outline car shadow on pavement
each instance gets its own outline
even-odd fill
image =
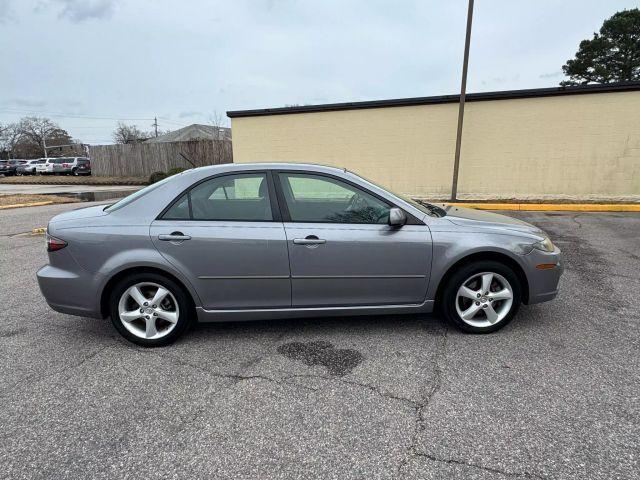
[[[202,344],[223,341],[235,341],[240,342],[244,339],[255,341],[267,340],[278,341],[288,339],[316,341],[346,338],[382,338],[390,336],[413,336],[417,334],[439,336],[446,331],[448,336],[465,335],[473,335],[461,332],[448,324],[445,319],[435,313],[423,314],[328,317],[314,317],[299,319],[275,319],[227,322],[195,323],[185,335],[177,341],[176,345]],[[522,306],[515,319],[502,329],[489,335],[494,336],[521,334],[540,328],[539,322],[554,322],[553,318],[548,318],[551,313],[543,311],[544,306]],[[77,333],[81,335],[83,330],[95,335],[120,339],[111,324],[110,319],[100,320],[85,318],[86,323],[78,324]],[[310,345],[309,349],[317,348],[319,354],[323,345]],[[122,343],[135,348],[139,348],[123,339]],[[65,328],[72,329],[73,322],[68,322]],[[291,349],[302,348],[298,346]]]

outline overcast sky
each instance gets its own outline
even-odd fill
[[[449,94],[459,92],[467,0],[225,0],[0,0],[0,122],[7,123],[30,113],[51,117],[76,138],[89,143],[109,143],[117,118],[148,130],[156,114],[162,130],[196,123],[208,123],[215,111],[223,115],[227,110]],[[562,80],[561,65],[574,54],[581,39],[590,37],[615,11],[638,6],[639,0],[476,0],[469,68],[468,90],[472,92],[555,86]]]

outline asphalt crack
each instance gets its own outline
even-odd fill
[[[434,378],[425,396],[423,401],[416,406],[416,421],[411,443],[406,451],[406,455],[399,464],[397,470],[397,478],[403,478],[402,471],[411,459],[416,457],[425,458],[438,463],[455,464],[477,469],[496,474],[517,478],[531,478],[544,480],[544,477],[534,473],[528,472],[511,472],[493,467],[478,464],[460,459],[444,458],[440,458],[434,455],[427,453],[418,451],[417,444],[420,432],[424,431],[426,427],[425,422],[425,412],[430,406],[434,398],[442,388],[444,373],[442,362],[445,356],[448,343],[447,331],[446,326],[443,331],[439,345],[434,357],[433,364],[433,374]]]
[[[483,471],[515,478],[531,478],[545,480],[545,477],[529,472],[511,472],[493,467],[486,466],[458,459],[447,459],[439,458],[433,455],[425,453],[418,453],[414,452],[414,456],[428,459],[435,462],[449,464],[460,465],[481,470]]]
[[[335,382],[368,390],[384,398],[399,401],[408,404],[414,408],[418,408],[420,404],[415,401],[405,397],[394,395],[390,393],[382,391],[379,387],[369,384],[332,376],[327,376],[308,374],[292,374],[281,378],[283,379],[308,378],[325,380],[328,382]]]
[[[442,358],[446,355],[446,349],[448,340],[447,335],[447,328],[445,326],[433,360],[433,380],[422,402],[416,404],[415,410],[416,420],[410,444],[406,451],[406,455],[399,464],[397,470],[397,477],[402,478],[401,472],[408,462],[411,457],[419,455],[417,451],[417,445],[419,434],[425,429],[424,420],[424,412],[430,405],[433,399],[441,388],[443,379],[443,369],[441,365]]]

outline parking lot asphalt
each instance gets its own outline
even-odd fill
[[[73,317],[50,311],[39,292],[34,272],[47,261],[43,237],[16,235],[45,224],[52,215],[79,205],[57,205],[0,212],[0,262],[2,307],[0,329],[0,478],[315,478],[356,479],[417,478],[424,479],[461,478],[638,479],[640,449],[640,215],[619,213],[509,213],[544,228],[564,252],[566,268],[559,297],[551,303],[523,307],[514,321],[496,334],[477,336],[462,334],[443,324],[437,316],[399,316],[316,319],[199,325],[173,346],[148,351],[123,341],[107,321]]]

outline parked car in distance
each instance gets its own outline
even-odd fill
[[[77,174],[79,162],[80,160],[85,161],[89,160],[85,157],[58,157],[54,158],[47,158],[42,166],[37,167],[37,172],[43,174]]]
[[[89,159],[85,157],[59,157],[53,165],[53,173],[67,174],[78,175],[79,162],[89,161]]]
[[[6,176],[16,175],[18,166],[23,162],[27,162],[24,160],[11,159],[9,160],[0,160],[0,174],[4,174]]]
[[[36,172],[44,175],[48,174],[61,173],[62,168],[61,166],[65,159],[63,158],[45,158],[42,164],[38,163],[36,166]]]
[[[72,167],[71,174],[78,176],[79,175],[91,175],[91,164],[89,159],[84,157],[76,158],[75,166]]]
[[[49,222],[46,235],[49,263],[36,273],[40,288],[48,304],[56,311],[88,317],[111,317],[114,326],[126,339],[143,346],[166,345],[179,337],[193,320],[204,322],[293,317],[414,313],[429,313],[437,307],[448,321],[465,332],[493,333],[510,322],[522,304],[534,304],[554,299],[563,267],[560,251],[542,230],[523,221],[493,213],[412,200],[390,192],[346,170],[313,164],[221,164],[188,170],[153,184],[109,206],[94,206],[60,214]]]
[[[45,163],[44,161],[39,159],[33,160],[26,160],[17,167],[17,175],[36,175],[36,167],[39,162]]]

